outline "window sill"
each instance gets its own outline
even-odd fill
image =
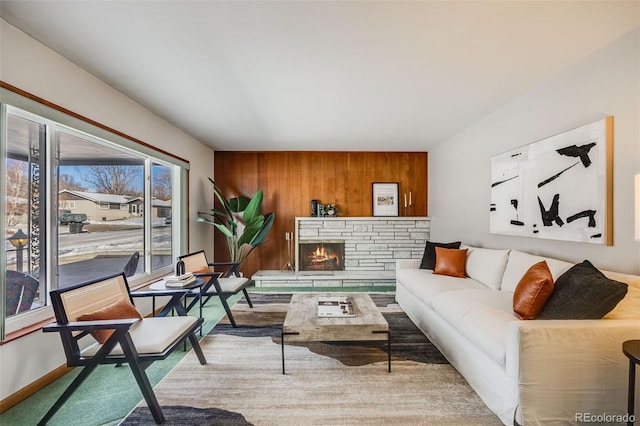
[[[15,331],[6,334],[5,339],[0,342],[0,346],[11,342],[25,336],[41,330],[45,325],[55,322],[55,317],[51,317],[46,319],[27,326]],[[130,290],[134,291],[147,286],[154,282],[158,281],[160,278],[157,277],[153,278],[149,278],[139,282],[131,286]]]

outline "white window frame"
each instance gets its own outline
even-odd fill
[[[67,114],[62,108],[54,108],[46,101],[29,98],[3,87],[0,91],[0,127],[0,153],[3,160],[0,166],[0,172],[4,173],[4,158],[6,158],[6,115],[20,110],[20,116],[34,117],[47,126],[47,136],[50,142],[53,138],[56,126],[64,126],[79,132],[83,132],[95,138],[100,138],[110,145],[117,146],[123,149],[130,150],[149,159],[167,164],[174,168],[174,176],[181,180],[174,180],[173,192],[184,194],[187,182],[189,163],[155,149],[149,145],[107,130],[77,116]],[[57,259],[57,246],[52,237],[57,231],[57,194],[53,194],[51,180],[54,174],[53,150],[48,150],[46,164],[47,200],[53,200],[44,207],[47,224],[56,224],[42,231],[48,235],[44,256],[47,258],[45,276],[45,280],[53,282],[55,275],[52,261]],[[53,311],[49,299],[46,306],[28,311],[5,319],[4,300],[1,300],[0,315],[0,340],[4,340],[6,334],[35,324],[53,317]],[[150,253],[145,253],[145,273],[137,278],[130,279],[130,284],[159,277],[174,270],[172,264],[152,271],[150,267]],[[187,242],[186,227],[174,226],[172,238],[172,257],[179,255]],[[181,215],[180,209],[186,209],[186,203],[175,202],[172,206],[173,216],[177,220]],[[0,274],[0,294],[5,294],[5,274]],[[6,255],[3,251],[0,255],[0,261],[4,267],[6,263]],[[0,206],[0,214],[4,217],[5,207],[3,202]],[[0,233],[5,234],[4,220],[0,224]],[[75,208],[75,202],[69,202],[69,209]],[[4,185],[1,186],[0,195],[4,195]],[[145,234],[146,236],[151,232],[150,228]],[[150,194],[144,198],[152,199]],[[145,209],[142,205],[140,214]],[[48,286],[47,292],[52,289]]]

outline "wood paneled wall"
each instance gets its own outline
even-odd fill
[[[427,216],[427,166],[428,154],[424,152],[274,152],[249,152],[215,151],[214,179],[228,198],[240,195],[250,196],[260,189],[264,191],[263,213],[274,211],[275,222],[266,242],[251,254],[241,269],[247,277],[261,269],[281,269],[287,259],[287,246],[284,232],[293,232],[295,216],[310,216],[310,200],[316,199],[323,204],[336,204],[339,216],[350,216],[355,217],[372,216],[372,182],[398,182],[402,206],[404,201],[403,194],[411,191],[413,204],[412,216]],[[219,232],[216,232],[215,251],[215,261],[229,260],[226,246]]]

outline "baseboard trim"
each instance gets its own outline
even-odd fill
[[[62,365],[23,388],[6,398],[0,401],[0,413],[2,413],[16,405],[37,392],[46,386],[64,375],[73,369],[73,368]]]

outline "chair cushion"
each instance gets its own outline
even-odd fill
[[[77,321],[84,321],[107,320],[114,319],[134,319],[132,318],[142,319],[142,317],[135,307],[134,307],[128,299],[121,299],[101,309],[78,316]],[[94,330],[89,333],[101,344],[104,344],[113,333],[115,331],[106,329],[108,330]]]
[[[436,254],[436,263],[432,274],[441,275],[446,275],[455,277],[466,278],[465,269],[467,249],[449,249],[438,247],[435,248]]]
[[[524,275],[518,284],[513,295],[513,310],[521,319],[526,320],[536,319],[542,310],[545,304],[553,292],[554,286],[553,278],[549,269],[545,261],[542,261],[532,266]]]
[[[161,354],[174,344],[176,340],[196,324],[199,318],[188,316],[175,316],[173,317],[159,317],[145,318],[133,325],[129,331],[135,347],[138,353],[146,355]],[[95,355],[102,345],[97,343],[82,351],[82,356],[91,356]],[[115,355],[122,355],[123,351],[118,343],[110,354]]]
[[[248,278],[242,277],[231,277],[227,278],[218,278],[218,281],[223,292],[228,293],[236,293],[244,288],[249,282]]]
[[[442,243],[432,242],[427,241],[426,243],[422,261],[420,265],[420,269],[428,269],[433,270],[435,267],[436,257],[435,248],[437,247],[453,249],[457,249],[460,248],[461,242]]]

